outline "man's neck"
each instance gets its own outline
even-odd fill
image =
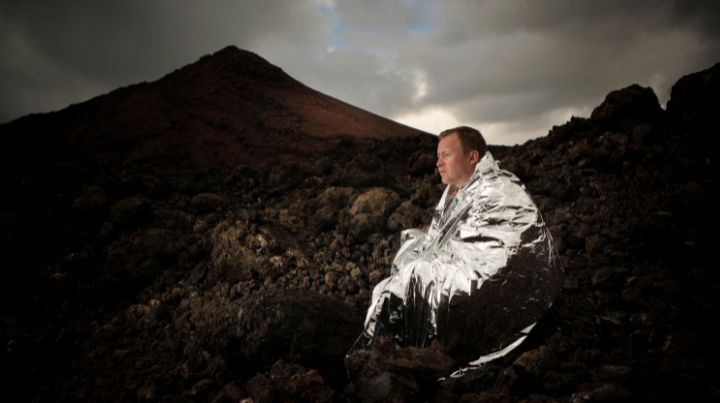
[[[460,189],[461,188],[453,184],[450,184],[449,187],[447,196],[449,197],[447,198],[454,198]]]

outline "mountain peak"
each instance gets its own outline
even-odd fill
[[[192,68],[216,70],[230,73],[236,76],[241,76],[258,80],[281,81],[285,80],[294,82],[295,80],[284,72],[282,69],[272,64],[254,52],[240,49],[232,45],[224,48],[210,55],[204,56],[195,63],[185,66]]]
[[[30,152],[22,155],[8,155],[9,163],[36,166],[38,161],[46,161],[52,164],[75,164],[81,160],[89,166],[111,170],[121,166],[142,166],[148,169],[167,171],[233,167],[242,163],[265,167],[305,158],[330,150],[344,138],[388,139],[424,133],[348,104],[307,87],[255,53],[229,46],[181,68],[154,82],[128,86],[54,113],[28,117],[0,126],[3,137],[14,139],[18,146]]]
[[[275,67],[262,57],[252,51],[241,49],[233,45],[230,45],[205,57],[215,59],[234,61],[244,61],[249,63],[266,64]]]

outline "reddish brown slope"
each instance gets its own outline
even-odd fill
[[[154,169],[231,167],[240,163],[264,166],[274,165],[283,161],[307,158],[319,151],[329,150],[343,137],[384,139],[399,136],[417,135],[421,132],[352,106],[307,87],[255,54],[231,46],[174,72],[157,81],[130,86],[54,113],[30,116],[0,126],[0,138],[14,150],[8,157],[10,168],[35,170],[40,165],[73,165],[82,161],[85,169],[147,166]]]

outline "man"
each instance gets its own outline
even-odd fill
[[[435,341],[460,362],[478,365],[504,355],[522,342],[532,327],[551,304],[561,287],[562,271],[551,237],[535,205],[516,176],[499,168],[493,159],[480,132],[472,128],[463,126],[441,132],[437,150],[437,167],[443,183],[447,186],[437,206],[428,233],[415,229],[403,231],[401,247],[394,259],[390,276],[376,285],[365,323],[365,328],[356,346],[366,346],[382,336],[401,346],[426,346]]]

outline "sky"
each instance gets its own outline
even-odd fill
[[[432,133],[463,124],[479,128],[490,144],[521,144],[530,139],[546,135],[552,126],[564,124],[572,116],[588,117],[609,92],[635,83],[653,88],[664,108],[672,86],[681,76],[705,69],[720,61],[720,0],[435,0],[263,0],[243,1],[221,0],[202,2],[194,0],[74,0],[62,1],[30,0],[0,0],[0,123],[31,113],[55,111],[126,85],[158,79],[176,69],[230,45],[255,52],[296,79],[317,90],[380,115]]]

